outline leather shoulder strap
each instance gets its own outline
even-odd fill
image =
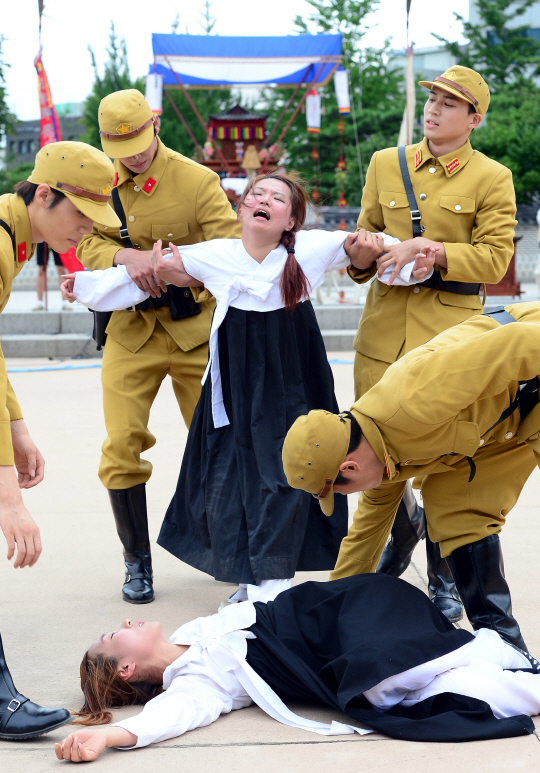
[[[420,224],[421,216],[415,197],[406,161],[405,146],[398,146],[398,156],[401,173],[409,205],[411,215],[413,235],[413,239],[422,235],[423,230]]]
[[[4,220],[0,219],[0,227],[4,229],[8,234],[11,240],[13,246],[14,254],[16,253],[16,247],[15,238],[13,233],[10,227]]]
[[[116,186],[112,188],[112,199],[115,212],[121,222],[120,229],[120,236],[126,248],[133,249],[133,244],[130,238],[128,230],[125,212],[119,195],[118,189]]]

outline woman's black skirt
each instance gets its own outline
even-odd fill
[[[190,428],[176,492],[167,511],[158,539],[159,544],[181,560],[221,581],[259,584],[261,580],[290,578],[299,570],[330,570],[334,567],[341,541],[347,532],[347,498],[336,494],[334,515],[326,517],[312,495],[289,487],[283,471],[281,452],[286,433],[297,417],[313,409],[337,412],[332,375],[321,334],[310,302],[304,302],[293,312],[283,309],[267,312],[245,311],[230,307],[219,331],[219,356],[224,402],[230,425],[217,429],[213,426],[210,377],[205,383]]]
[[[363,574],[325,583],[307,582],[282,593],[269,604],[256,603],[257,621],[250,629],[258,638],[248,641],[247,661],[286,703],[292,700],[322,704],[343,712],[362,725],[392,737],[415,741],[464,741],[518,736],[535,732],[532,720],[524,715],[506,719],[496,719],[487,703],[477,699],[451,693],[436,695],[408,708],[397,706],[385,713],[377,712],[361,694],[383,680],[446,654],[468,643],[473,637],[468,631],[454,628],[423,592],[406,582],[384,574]]]

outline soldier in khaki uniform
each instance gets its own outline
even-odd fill
[[[424,232],[413,240],[411,214],[398,159],[397,147],[374,153],[367,175],[358,227],[370,231],[383,231],[403,240],[379,262],[379,271],[394,262],[398,270],[414,258],[420,246],[437,247],[435,274],[421,286],[396,287],[373,280],[355,340],[355,395],[357,399],[381,379],[389,364],[442,331],[481,311],[480,283],[497,283],[504,275],[513,253],[515,217],[515,197],[510,170],[471,148],[469,133],[480,123],[489,106],[489,88],[478,72],[456,65],[432,82],[421,82],[430,92],[424,111],[424,140],[406,148],[406,161]],[[343,542],[332,579],[374,569],[374,556],[364,550],[363,523],[372,519],[374,510],[383,509],[385,518],[396,513],[395,527],[377,570],[399,576],[409,564],[414,547],[424,530],[423,513],[403,481],[393,487],[363,493],[348,536]],[[461,608],[450,573],[436,546],[426,536],[430,597],[453,622],[461,618]],[[379,251],[366,253],[365,269],[349,268],[349,273],[356,282],[365,282],[376,274]]]
[[[525,646],[517,623],[511,615],[510,593],[504,577],[498,534],[535,465],[540,465],[540,406],[538,396],[540,365],[540,303],[524,303],[472,318],[438,335],[432,341],[410,352],[389,367],[381,380],[352,406],[350,413],[336,415],[317,410],[297,419],[286,438],[282,455],[288,482],[317,496],[326,515],[333,511],[333,492],[350,493],[379,486],[383,491],[414,477],[421,477],[429,536],[440,544],[441,555],[447,557],[468,616],[474,628],[489,627],[524,650]],[[394,516],[381,508],[371,511],[363,533],[372,555],[376,557],[386,541]]]
[[[159,139],[159,119],[154,117],[146,100],[136,89],[114,92],[102,100],[99,109],[99,124],[103,150],[114,159],[117,180],[112,200],[118,213],[125,218],[126,229],[97,227],[79,246],[77,254],[82,263],[90,269],[102,269],[123,263],[138,286],[150,293],[151,298],[130,310],[114,312],[106,328],[107,342],[104,350],[102,376],[105,421],[108,435],[103,445],[99,479],[108,490],[118,533],[123,545],[126,568],[123,599],[131,603],[147,603],[154,599],[145,487],[153,466],[140,455],[156,443],[148,428],[149,413],[162,381],[169,374],[185,423],[189,426],[201,389],[201,379],[206,365],[210,325],[215,301],[205,290],[171,287],[163,294],[153,279],[150,250],[159,238],[165,244],[186,245],[216,238],[234,238],[240,235],[239,224],[215,173],[164,146]]]
[[[57,252],[66,252],[90,232],[95,220],[110,227],[118,225],[118,219],[109,205],[114,172],[111,161],[100,151],[80,142],[60,142],[45,146],[37,155],[35,166],[28,180],[18,184],[17,193],[0,196],[0,313],[5,308],[11,292],[13,281],[34,253],[36,244],[45,241]],[[15,394],[10,384],[2,353],[0,349],[0,525],[8,546],[7,559],[15,557],[14,568],[33,567],[41,554],[41,545],[39,529],[24,504],[20,489],[33,487],[42,481],[44,476],[44,460],[29,435]],[[2,642],[0,637],[0,740],[21,740],[38,736],[71,721],[72,717],[67,709],[48,709],[35,704],[17,691],[6,663]],[[10,591],[3,587],[4,597]]]

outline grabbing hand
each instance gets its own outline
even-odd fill
[[[163,253],[161,240],[158,240],[154,246],[152,254],[152,265],[155,279],[164,290],[167,282],[182,287],[193,287],[202,286],[202,283],[195,279],[186,272],[183,263],[181,255],[176,245],[169,243],[169,250],[165,256]]]
[[[69,760],[73,762],[87,762],[96,760],[106,747],[107,743],[107,735],[103,730],[91,729],[84,729],[73,733],[68,736],[60,743],[55,743],[55,751],[56,755],[59,760]]]
[[[365,229],[361,229],[354,234],[349,234],[344,244],[344,250],[351,260],[351,264],[358,269],[366,269],[371,267],[381,254],[384,248],[383,236],[370,232]]]
[[[61,291],[63,299],[68,301],[72,303],[77,300],[74,294],[74,289],[75,273],[64,275],[60,277],[65,280],[60,286]]]
[[[114,260],[114,265],[124,264],[130,276],[130,277],[141,290],[148,292],[151,297],[159,298],[161,294],[161,290],[165,291],[165,285],[163,285],[155,278],[152,264],[152,251],[148,250],[140,250],[129,248],[122,248],[116,254]]]
[[[421,248],[417,255],[413,266],[412,273],[414,278],[420,281],[424,279],[429,271],[434,267],[436,248],[430,246]]]
[[[18,482],[20,488],[30,488],[35,486],[43,480],[44,476],[44,460],[39,450],[30,437],[25,424],[23,420],[16,420],[11,422],[11,433],[15,464],[18,474]]]

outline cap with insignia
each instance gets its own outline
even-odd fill
[[[453,65],[444,73],[431,81],[420,81],[418,84],[428,89],[438,88],[443,90],[472,104],[480,115],[484,116],[488,109],[490,101],[490,94],[488,85],[479,73],[469,68],[458,65]]]
[[[120,221],[110,204],[112,187],[115,171],[110,159],[101,151],[85,143],[68,141],[47,144],[37,153],[34,168],[28,179],[33,184],[47,184],[52,188],[60,191],[86,216],[98,224],[113,227],[120,227]]]
[[[103,150],[112,158],[125,158],[134,156],[147,150],[151,145],[154,135],[154,118],[151,108],[142,93],[135,89],[128,89],[115,92],[107,96],[101,101],[98,112],[99,127]]]
[[[285,474],[291,487],[307,491],[317,498],[324,514],[328,516],[332,515],[334,507],[333,483],[338,475],[340,466],[346,458],[350,440],[350,431],[351,423],[349,414],[335,414],[322,410],[311,410],[309,414],[298,417],[286,435],[282,452],[282,457]]]

